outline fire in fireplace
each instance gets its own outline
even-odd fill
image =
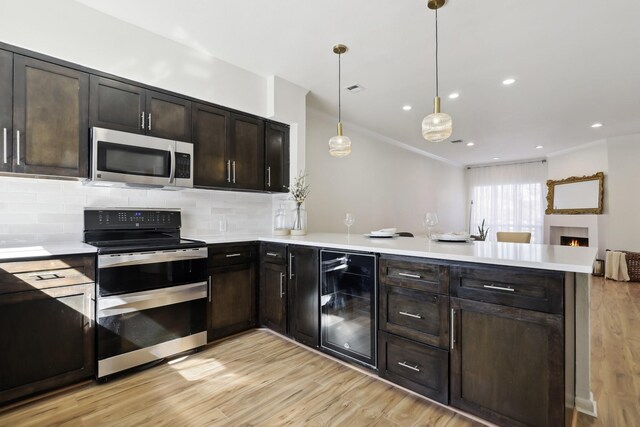
[[[560,239],[560,244],[564,246],[581,246],[588,247],[589,245],[589,239],[585,237],[565,236],[561,236]]]

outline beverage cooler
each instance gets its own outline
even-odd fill
[[[321,349],[336,356],[376,369],[377,297],[377,258],[374,254],[340,252],[321,250]]]

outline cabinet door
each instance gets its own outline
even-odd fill
[[[208,340],[212,341],[253,327],[256,323],[256,282],[255,267],[253,263],[230,266],[222,269],[210,269],[210,292],[208,310]]]
[[[146,96],[146,103],[147,119],[146,124],[147,130],[147,134],[158,137],[163,138],[187,142],[191,142],[191,101],[165,94],[151,91],[147,91]]]
[[[288,192],[289,182],[289,127],[270,123],[266,123],[265,128],[265,190],[276,192]]]
[[[228,153],[229,130],[230,112],[200,104],[193,104],[193,120],[194,166],[194,185],[201,187],[222,187],[229,186],[231,178],[230,153]]]
[[[288,302],[289,334],[296,340],[312,347],[318,347],[319,342],[319,249],[296,246],[289,246],[289,261],[288,282],[289,297]]]
[[[260,290],[260,320],[261,324],[279,333],[285,334],[287,330],[287,319],[286,315],[287,301],[286,265],[266,263],[261,263]]]
[[[231,180],[235,187],[245,189],[264,190],[264,123],[262,120],[235,114],[231,114],[231,138],[230,143],[233,154],[231,160]]]
[[[94,365],[93,302],[94,284],[88,284],[6,294],[0,296],[0,324],[4,330],[12,333],[0,333],[0,364],[3,373],[0,377],[0,403],[5,402],[38,392],[64,386],[93,375]]]
[[[91,75],[90,82],[90,126],[111,129],[133,133],[145,133],[144,123],[145,89],[106,78]]]
[[[451,298],[453,330],[451,354],[451,404],[499,425],[556,426],[564,425],[564,387],[563,320],[561,316],[461,299]]]
[[[13,172],[62,176],[88,177],[88,108],[89,78],[88,74],[71,69],[26,57],[14,55],[14,131],[15,135]]]
[[[12,165],[12,142],[13,128],[12,124],[13,78],[13,54],[6,51],[0,50],[0,131],[1,145],[0,171],[6,172],[11,171]]]

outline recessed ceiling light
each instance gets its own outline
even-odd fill
[[[493,160],[498,160],[501,158],[499,157],[494,157]]]
[[[599,128],[603,126],[603,124],[598,122],[591,124],[592,129],[593,128]]]
[[[540,145],[539,145],[534,148],[539,149],[541,149],[545,147],[541,145]]]
[[[405,105],[401,108],[405,111],[408,111],[412,109],[412,106],[410,105]]]
[[[466,145],[470,147],[475,145],[475,143],[473,142],[468,142]]]
[[[503,80],[502,84],[505,85],[510,85],[516,82],[514,78],[508,78],[504,80]]]
[[[459,93],[455,92],[448,95],[449,99],[457,99],[459,97]]]

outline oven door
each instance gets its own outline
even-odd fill
[[[90,130],[92,134],[91,151],[91,180],[99,182],[113,182],[133,184],[161,186],[175,186],[175,168],[176,158],[175,153],[176,141],[94,127]]]

